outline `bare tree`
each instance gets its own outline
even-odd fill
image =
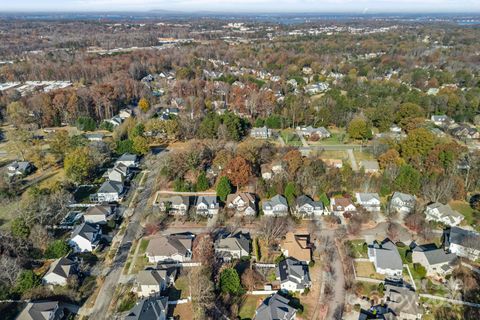
[[[208,267],[199,267],[191,270],[188,274],[189,283],[190,287],[190,294],[192,299],[193,311],[193,315],[195,320],[200,320],[207,319],[208,310],[213,308],[215,299],[214,285],[211,279],[211,273]]]
[[[246,287],[246,289],[251,291],[254,290],[256,286],[262,283],[263,279],[262,275],[254,269],[250,268],[249,268],[242,274],[241,279],[242,284]]]
[[[260,233],[261,233],[265,240],[267,245],[271,245],[274,240],[279,240],[285,235],[289,228],[289,222],[288,218],[278,217],[264,217],[260,222],[259,229]]]
[[[425,198],[432,202],[445,201],[449,201],[453,197],[455,185],[455,180],[453,174],[446,174],[448,175],[437,176],[426,178],[422,181],[422,190]]]

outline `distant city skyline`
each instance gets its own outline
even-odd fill
[[[205,11],[214,12],[237,12],[241,13],[268,12],[296,12],[327,13],[331,12],[366,13],[451,13],[480,13],[480,0],[383,0],[138,0],[134,1],[130,0],[25,0],[12,1],[8,0],[0,0],[0,12],[17,11],[29,12],[34,11],[60,11],[83,12],[103,11],[107,12],[124,11],[144,11],[159,10],[193,12]]]

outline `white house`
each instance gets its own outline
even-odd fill
[[[235,210],[236,214],[248,216],[255,216],[257,210],[256,199],[254,195],[250,193],[244,192],[236,192],[238,193],[228,195],[226,202],[226,207]]]
[[[24,309],[21,312],[16,319],[19,320],[60,320],[64,318],[64,308],[60,307],[60,302],[56,301],[31,301],[33,302],[28,302]]]
[[[129,167],[125,165],[122,163],[116,163],[114,167],[108,170],[106,174],[108,180],[123,183],[130,178],[130,176]]]
[[[11,177],[18,175],[27,175],[31,173],[34,169],[33,165],[29,162],[25,161],[14,161],[7,166],[7,174],[10,178]]]
[[[164,291],[167,287],[170,281],[167,275],[167,270],[143,270],[138,272],[136,279],[136,292],[139,297],[147,297],[159,294]]]
[[[445,115],[432,115],[431,118],[431,120],[435,125],[440,126],[448,125],[452,123],[454,121],[447,116]]]
[[[184,262],[191,261],[192,257],[192,247],[194,236],[190,234],[173,234],[171,235],[158,237],[150,239],[146,251],[146,255],[150,263],[163,262]]]
[[[288,210],[289,210],[287,201],[285,197],[281,195],[276,195],[269,200],[265,200],[262,205],[263,212],[265,216],[287,216],[288,214]]]
[[[168,296],[159,297],[157,296],[151,296],[153,297],[144,298],[137,302],[137,304],[129,311],[127,313],[123,319],[128,320],[146,320],[150,319],[161,320],[166,320],[168,312],[169,307],[168,300]]]
[[[99,202],[117,202],[121,200],[125,190],[124,186],[122,182],[112,181],[109,180],[104,182],[99,189],[96,194],[96,200]]]
[[[256,128],[252,128],[250,132],[250,136],[254,138],[261,139],[267,139],[271,137],[272,136],[272,132],[271,131],[268,127],[264,126],[265,127]]]
[[[457,226],[464,220],[464,216],[455,210],[454,210],[447,204],[443,204],[436,202],[427,206],[425,210],[426,217],[426,221],[433,221],[442,223],[448,226]]]
[[[216,196],[198,196],[196,200],[195,207],[196,213],[197,215],[208,216],[212,216],[218,214],[219,208],[219,203]]]
[[[350,198],[340,197],[336,197],[338,198],[331,198],[330,201],[331,210],[334,214],[339,215],[346,213],[353,213],[357,211],[357,209]]]
[[[92,224],[85,222],[78,226],[72,233],[71,237],[69,241],[69,245],[77,252],[90,252],[96,249],[100,242],[102,233],[100,226],[96,224]]]
[[[91,223],[94,224],[105,224],[111,219],[115,218],[115,215],[116,209],[114,206],[104,205],[98,205],[93,207],[89,207],[86,211],[83,216],[85,222]]]
[[[307,264],[292,257],[289,257],[279,263],[277,270],[277,280],[279,280],[281,289],[291,292],[296,292],[303,293],[306,289],[311,287],[311,281]]]
[[[179,215],[183,215],[187,214],[190,206],[190,198],[187,196],[180,196],[174,195],[174,196],[157,199],[157,203],[160,210],[164,212],[168,212],[168,214]]]
[[[138,167],[139,163],[138,160],[138,156],[134,154],[126,153],[116,160],[115,164],[122,164],[130,168],[134,168]]]
[[[443,235],[445,249],[454,254],[460,257],[463,257],[475,261],[480,259],[480,233],[477,232],[456,227],[452,227],[445,230]]]
[[[314,201],[309,197],[305,195],[302,195],[296,198],[296,204],[295,208],[294,213],[297,216],[305,219],[309,219],[320,216],[324,213],[324,207],[322,201]]]
[[[296,315],[297,309],[296,309],[290,305],[290,300],[277,293],[265,299],[260,306],[256,309],[255,314],[254,320],[267,320],[271,319],[292,320],[296,320]]]
[[[412,251],[412,262],[417,263],[425,267],[427,272],[427,276],[436,277],[443,277],[452,272],[453,268],[453,265],[456,260],[456,255],[453,253],[449,253],[441,248],[437,248],[435,244],[430,244],[428,245],[419,245],[414,247]]]
[[[45,274],[42,279],[42,283],[46,285],[56,285],[65,286],[67,283],[69,277],[75,273],[75,262],[67,258],[59,258],[52,262],[48,270]]]
[[[367,210],[367,211],[374,212],[379,212],[381,207],[381,205],[380,196],[376,193],[356,193],[356,195],[357,203]]]
[[[391,200],[390,201],[390,210],[396,212],[397,212],[403,216],[404,216],[410,213],[414,210],[416,202],[416,197],[413,195],[403,193],[399,192],[395,192],[392,196]]]
[[[395,244],[388,239],[385,239],[383,242],[379,243],[375,241],[370,245],[368,247],[368,257],[370,261],[374,263],[375,268],[376,272],[387,276],[393,278],[397,279],[402,277],[403,264],[398,250]]]

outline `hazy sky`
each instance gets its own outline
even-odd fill
[[[373,12],[480,12],[480,0],[0,0],[0,11],[77,11],[146,11],[155,9],[189,11],[208,11],[279,12]]]

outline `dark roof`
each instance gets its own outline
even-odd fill
[[[451,262],[455,260],[456,258],[455,254],[449,253],[447,253],[442,249],[437,248],[434,244],[430,244],[426,245],[422,245],[416,246],[412,251],[423,252],[426,258],[430,265],[433,265],[447,262]]]
[[[123,184],[122,182],[112,181],[108,180],[110,181],[105,181],[101,186],[97,192],[98,193],[116,193],[121,194],[123,191]]]
[[[84,222],[75,229],[72,233],[71,239],[78,235],[88,240],[93,243],[94,242],[98,239],[98,236],[100,232],[100,226],[86,222]]]
[[[457,227],[452,227],[445,231],[445,238],[446,244],[448,247],[451,243],[464,246],[480,249],[480,234],[477,232],[464,229]]]
[[[291,281],[297,284],[297,288],[302,289],[307,287],[310,283],[310,277],[307,264],[303,262],[301,262],[294,258],[289,257],[279,263],[278,268],[278,274],[282,283],[287,281]]]
[[[156,320],[160,318],[162,314],[165,319],[168,311],[168,297],[153,297],[140,300],[128,313],[125,317],[125,320]]]
[[[260,320],[288,320],[293,319],[296,313],[296,309],[289,305],[289,299],[285,298],[277,293],[270,297],[266,298],[258,308],[257,307],[255,318],[253,319]]]
[[[56,260],[50,265],[49,269],[46,274],[47,275],[51,273],[53,273],[65,278],[68,278],[72,273],[75,262],[67,258],[62,257]]]
[[[36,302],[29,302],[16,319],[19,320],[55,320],[59,319],[57,312],[53,318],[49,318],[52,312],[59,307],[59,301],[38,301]]]

